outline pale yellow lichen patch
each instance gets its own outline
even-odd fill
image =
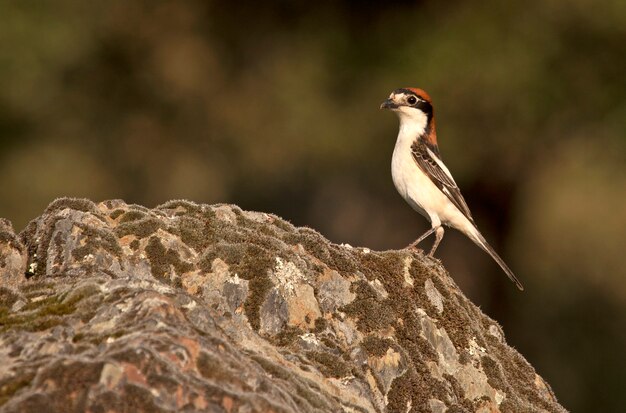
[[[295,293],[295,286],[305,281],[305,276],[297,266],[293,262],[289,261],[285,263],[280,257],[276,257],[276,265],[271,277],[274,284],[279,286],[284,293],[291,295]]]
[[[407,256],[404,260],[403,274],[405,283],[405,286],[409,286],[413,288],[414,282],[413,278],[410,273],[410,268],[413,261],[413,259],[409,256]]]
[[[388,367],[395,368],[399,366],[401,359],[401,354],[395,351],[393,348],[389,347],[384,355],[377,357],[368,357],[368,364],[374,369],[380,371]]]
[[[123,372],[121,367],[117,364],[110,363],[106,363],[103,367],[101,371],[99,383],[103,385],[110,390],[116,387],[120,381],[122,377]]]

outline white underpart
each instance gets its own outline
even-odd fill
[[[417,211],[430,220],[433,228],[442,224],[453,227],[462,232],[477,242],[480,237],[476,228],[436,185],[430,179],[418,166],[412,155],[411,146],[419,135],[423,133],[427,124],[427,117],[423,112],[417,109],[406,107],[401,107],[394,110],[400,118],[400,128],[393,154],[391,168],[394,185],[402,197]],[[439,158],[429,150],[430,154],[451,179],[452,177],[448,169]]]

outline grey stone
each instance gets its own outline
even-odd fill
[[[243,211],[235,205],[201,205],[179,199],[152,209],[115,200],[99,203],[78,199],[58,199],[18,236],[5,219],[0,224],[0,412],[136,411],[141,412],[439,412],[452,411],[493,412],[563,412],[549,386],[517,352],[506,344],[502,329],[466,299],[440,264],[414,251],[376,251],[333,244],[310,228],[298,228],[271,214]]]

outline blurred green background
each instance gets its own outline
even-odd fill
[[[519,293],[490,258],[457,232],[447,231],[438,255],[465,292],[504,327],[508,339],[550,383],[564,406],[576,412],[620,411],[626,403],[626,91],[626,0],[530,0],[522,2],[280,1],[269,3],[201,1],[89,1],[0,2],[0,216],[11,219],[19,231],[57,196],[76,196],[100,200],[117,198],[151,207],[177,197],[204,203],[231,202],[246,208],[276,213],[299,225],[310,225],[335,242],[381,249],[402,248],[429,227],[426,220],[411,210],[394,190],[390,175],[390,159],[399,123],[393,114],[377,110],[379,105],[396,87],[419,86],[429,91],[435,102],[440,150],[462,189],[481,229],[526,285],[526,292]]]

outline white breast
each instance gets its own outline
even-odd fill
[[[409,133],[401,128],[393,153],[391,166],[393,182],[397,190],[412,208],[430,220],[435,225],[449,222],[451,218],[456,221],[456,215],[462,215],[450,201],[418,166],[413,157],[411,147],[416,135],[413,130]]]

